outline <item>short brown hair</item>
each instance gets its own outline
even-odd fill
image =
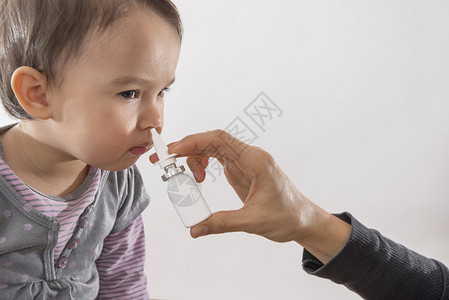
[[[85,36],[94,28],[104,30],[127,12],[132,6],[146,7],[160,15],[175,28],[181,41],[183,32],[181,20],[176,6],[169,0],[0,0],[0,95],[3,106],[10,115],[19,119],[32,119],[21,107],[14,94],[10,83],[13,72],[21,66],[28,66],[36,69],[45,75],[50,85],[56,83],[56,62],[66,62],[78,55]]]

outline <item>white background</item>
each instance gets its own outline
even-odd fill
[[[184,22],[185,34],[176,82],[171,92],[167,93],[164,138],[167,142],[177,140],[188,134],[219,128],[223,129],[237,117],[241,117],[259,137],[253,143],[271,152],[279,164],[305,195],[330,212],[349,211],[367,226],[378,229],[385,235],[423,254],[449,264],[448,212],[449,184],[449,1],[404,1],[345,1],[326,0],[316,1],[288,0],[280,1],[221,1],[192,0],[176,1]],[[160,178],[162,170],[149,164],[145,155],[138,163],[153,201],[144,213],[148,244],[147,273],[152,298],[173,299],[350,299],[360,298],[343,287],[306,274],[301,267],[302,248],[294,243],[278,244],[257,236],[236,233],[192,239],[180,221],[166,194],[166,187]],[[242,205],[221,175],[214,183],[210,177],[202,185],[203,193],[212,210],[237,209]],[[244,110],[262,90],[284,111],[282,115],[267,122],[264,133],[245,115]],[[2,124],[13,122],[2,115]]]

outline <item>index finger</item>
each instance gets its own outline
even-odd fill
[[[251,146],[234,137],[225,131],[221,130],[213,130],[215,131],[210,131],[187,136],[180,141],[168,144],[168,153],[177,153],[179,157],[196,155],[198,156],[211,157],[239,162],[245,161],[251,150]]]

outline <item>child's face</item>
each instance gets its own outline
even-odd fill
[[[62,155],[80,160],[99,168],[110,170],[119,170],[127,168],[136,162],[140,155],[151,147],[152,143],[150,129],[154,127],[160,132],[163,126],[164,90],[170,86],[174,78],[180,50],[180,43],[176,30],[161,17],[154,13],[146,10],[140,11],[135,10],[116,22],[103,33],[87,40],[79,60],[65,70],[64,81],[61,88],[48,91],[47,100],[52,108],[53,116],[48,138],[50,143],[58,149]]]

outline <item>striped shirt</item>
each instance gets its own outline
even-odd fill
[[[99,274],[100,282],[100,289],[97,299],[148,299],[146,276],[144,272],[145,256],[145,238],[142,217],[138,216],[128,227],[120,232],[111,234],[104,239],[102,252],[95,263]],[[93,201],[99,187],[100,173],[98,169],[92,167],[88,172],[94,172],[92,180],[86,180],[74,193],[61,197],[45,195],[27,185],[15,175],[0,156],[0,174],[27,203],[26,210],[33,210],[50,217],[55,218],[59,223],[60,227],[53,258],[56,263],[61,253],[71,239],[78,224],[80,215]]]
[[[99,299],[148,299],[146,276],[144,272],[145,252],[145,247],[144,228],[142,218],[140,215],[135,222],[121,232],[116,234],[110,234],[104,241],[103,251],[96,262],[98,271],[100,275],[100,286]]]

